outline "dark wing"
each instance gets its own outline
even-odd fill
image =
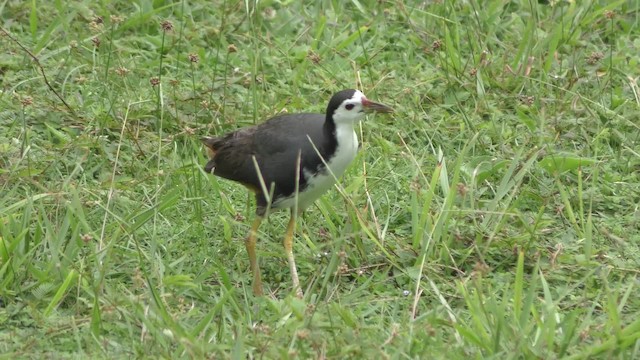
[[[301,153],[303,161],[300,168],[317,169],[323,165],[312,144],[313,143],[323,156],[335,149],[336,144],[331,141],[332,137],[325,136],[325,131],[331,131],[324,128],[325,115],[317,114],[295,114],[275,117],[260,125],[239,130],[220,138],[205,140],[205,144],[215,153],[205,168],[209,173],[213,167],[215,175],[238,182],[261,193],[262,187],[254,161],[254,157],[259,167],[261,175],[268,190],[271,190],[271,184],[276,184],[274,191],[274,196],[288,196],[294,192],[298,154]],[[300,189],[304,188],[306,182],[301,171],[300,176]]]

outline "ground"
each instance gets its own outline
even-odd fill
[[[298,2],[292,1],[84,1],[3,1],[0,9],[0,353],[17,358],[355,358],[631,359],[640,357],[640,177],[639,1],[622,1],[413,1],[369,0]],[[397,110],[392,116],[372,115],[358,127],[362,150],[337,187],[320,199],[300,220],[294,248],[305,298],[295,298],[281,242],[287,219],[286,212],[274,213],[261,229],[258,250],[267,296],[253,297],[244,240],[256,205],[242,186],[205,174],[206,154],[199,139],[255,124],[281,112],[323,112],[332,93],[354,87]]]

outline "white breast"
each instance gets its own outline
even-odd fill
[[[314,201],[333,186],[336,178],[338,179],[342,176],[349,165],[354,159],[357,154],[358,148],[358,140],[352,124],[339,124],[336,128],[336,134],[338,145],[334,154],[330,159],[325,159],[331,172],[327,171],[322,171],[314,176],[309,172],[304,173],[307,183],[307,187],[298,196],[298,209],[302,210],[313,204]],[[295,200],[293,197],[280,200],[274,207],[281,208],[292,208],[295,204]]]

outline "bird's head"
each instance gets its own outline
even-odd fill
[[[392,108],[383,104],[369,100],[360,90],[348,89],[339,92],[333,95],[327,108],[327,118],[331,117],[335,124],[353,124],[363,119],[365,114],[371,112],[375,112],[388,113],[393,112]]]

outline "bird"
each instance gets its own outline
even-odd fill
[[[263,287],[256,252],[258,229],[270,210],[290,209],[290,216],[283,242],[290,270],[293,288],[298,299],[303,297],[293,253],[293,239],[295,231],[296,218],[318,198],[333,186],[356,156],[359,146],[355,126],[368,112],[389,113],[395,111],[391,107],[368,99],[360,90],[347,89],[335,93],[328,103],[325,114],[311,113],[285,114],[275,116],[258,125],[242,128],[219,137],[204,136],[201,140],[208,152],[208,161],[204,167],[205,172],[239,183],[255,194],[256,204],[256,213],[245,241],[245,245],[249,258],[250,269],[253,275],[252,288],[254,296],[263,296]]]

